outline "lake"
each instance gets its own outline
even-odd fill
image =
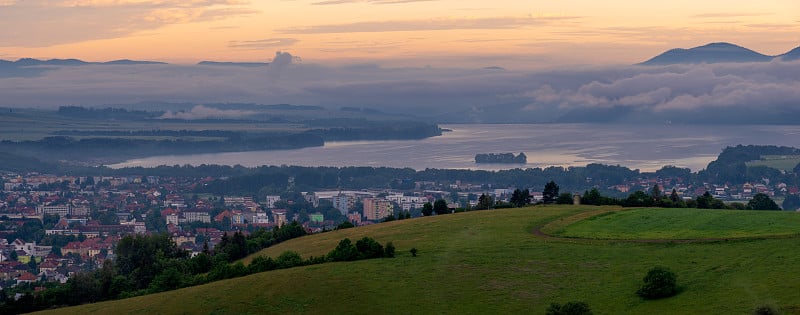
[[[217,164],[224,165],[239,165],[251,167],[265,165],[330,166],[380,166],[418,169],[435,168],[495,170],[517,168],[560,166],[583,166],[590,163],[598,163],[623,166],[644,171],[654,171],[666,165],[692,168],[693,172],[702,169],[719,154],[724,147],[738,144],[800,146],[800,126],[738,125],[714,125],[708,126],[667,124],[659,125],[561,124],[526,124],[516,125],[458,124],[440,126],[453,131],[445,132],[442,136],[419,140],[327,142],[324,146],[291,150],[259,151],[157,156],[131,160],[109,166],[115,168],[140,166]],[[525,152],[528,164],[474,164],[474,155],[480,153],[507,153]]]

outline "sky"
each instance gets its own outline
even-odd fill
[[[632,0],[496,1],[471,0],[70,0],[0,0],[0,59],[35,58],[75,58],[94,61],[123,59],[154,60],[189,65],[202,60],[233,61],[270,61],[277,51],[287,52],[306,63],[331,65],[374,64],[385,66],[483,67],[494,66],[516,69],[532,69],[565,65],[620,65],[640,62],[668,49],[678,47],[688,48],[711,42],[731,42],[770,55],[780,54],[800,45],[800,0],[733,1],[727,0],[693,0],[649,1]]]
[[[0,107],[109,106],[151,101],[194,104],[235,103],[315,105],[335,109],[355,106],[424,117],[441,122],[626,122],[763,123],[794,124],[800,115],[800,60],[778,58],[765,62],[651,66],[635,65],[670,49],[695,47],[714,42],[731,42],[768,55],[780,55],[800,46],[800,0],[722,1],[677,0],[654,2],[635,0],[494,1],[458,0],[88,0],[0,0],[0,59],[35,58],[76,58],[89,61],[128,59],[170,62],[164,65],[21,66],[0,62]],[[201,60],[271,62],[267,67],[244,67],[195,65]],[[184,115],[232,117],[243,113],[211,111],[206,107]]]

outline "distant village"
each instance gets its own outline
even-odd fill
[[[454,211],[475,207],[481,194],[491,196],[497,201],[508,201],[516,187],[497,188],[485,183],[443,182],[420,181],[414,183],[414,189],[404,191],[383,189],[333,190],[294,193],[290,195],[226,196],[197,195],[195,188],[215,180],[211,178],[189,178],[146,176],[104,177],[60,176],[34,173],[26,174],[7,173],[0,176],[3,188],[0,198],[0,286],[4,288],[43,280],[64,283],[77,272],[97,269],[108,259],[113,259],[115,245],[123,235],[142,233],[168,233],[177,246],[195,255],[219,243],[225,233],[233,231],[249,233],[261,228],[270,229],[295,221],[300,222],[309,234],[335,229],[338,224],[347,221],[357,226],[378,223],[401,214],[418,217],[424,204],[441,199],[448,201],[448,208]],[[678,178],[640,178],[632,182],[599,188],[624,194],[639,190],[648,191],[657,185],[662,192],[676,191],[681,197],[688,199],[710,192],[715,198],[727,201],[747,200],[759,192],[773,197],[799,193],[800,189],[766,179],[758,183],[747,183],[736,186],[708,184],[693,185]],[[542,200],[541,188],[529,187],[533,202]],[[334,209],[335,218],[322,212],[322,208]],[[597,186],[591,178],[586,178],[587,189]]]

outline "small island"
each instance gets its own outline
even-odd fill
[[[475,154],[475,163],[491,163],[514,164],[527,164],[527,158],[525,154],[521,152],[516,156],[512,153],[503,153],[495,154],[497,153],[481,154]]]

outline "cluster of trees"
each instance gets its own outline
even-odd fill
[[[294,222],[269,231],[260,230],[247,236],[237,232],[231,236],[225,235],[214,251],[208,250],[208,245],[204,243],[204,251],[193,257],[177,247],[168,234],[138,235],[125,236],[119,242],[115,250],[116,257],[114,261],[107,260],[101,268],[92,272],[79,273],[71,277],[67,283],[62,285],[48,284],[49,288],[29,298],[25,298],[26,304],[9,300],[0,306],[0,314],[10,309],[13,313],[33,311],[46,308],[103,301],[165,291],[248,274],[257,271],[249,270],[239,263],[230,265],[235,261],[264,248],[290,239],[306,235],[305,230],[298,223]],[[275,260],[276,266],[293,266],[294,256],[288,254]],[[4,292],[0,292],[0,300],[6,297]]]
[[[602,194],[595,188],[584,193],[581,199],[581,204],[592,205],[619,205],[625,207],[648,207],[681,208],[716,209],[747,210],[781,210],[781,207],[776,204],[769,196],[763,193],[759,193],[753,196],[754,197],[745,204],[736,202],[730,203],[726,203],[719,199],[714,198],[709,192],[690,200],[685,200],[678,195],[677,191],[673,189],[669,195],[662,194],[658,186],[656,184],[649,193],[642,191],[637,191],[632,193],[626,198],[619,199],[600,195]]]
[[[451,213],[451,211],[448,206],[447,202],[443,199],[437,199],[432,205],[430,202],[424,203],[422,211],[423,216],[430,216],[434,213],[438,215],[442,215],[446,214]]]
[[[310,126],[323,126],[327,128],[315,128],[306,132],[320,137],[326,141],[380,140],[409,139],[423,139],[435,136],[440,136],[442,132],[441,128],[437,125],[423,122],[413,121],[369,121],[365,119],[329,119],[325,120],[315,120],[307,122]]]
[[[387,217],[382,220],[382,222],[388,222],[397,220],[401,220],[410,219],[412,216],[410,211],[404,211],[400,210],[402,211],[398,211],[396,216],[393,214],[388,215]]]
[[[91,119],[100,121],[109,120],[141,120],[152,119],[162,115],[164,112],[152,112],[132,110],[131,111],[121,108],[90,108],[79,106],[59,106],[57,113],[62,116],[84,119]]]
[[[364,237],[353,244],[351,240],[347,238],[341,240],[335,249],[330,252],[325,256],[325,260],[334,262],[339,261],[350,261],[377,258],[393,258],[395,255],[395,248],[392,242],[388,242],[385,247],[373,239],[368,237]]]
[[[303,236],[307,234],[304,228],[296,222],[289,224],[270,230],[260,229],[246,237],[240,231],[236,231],[230,238],[227,233],[223,235],[220,243],[215,246],[214,255],[224,255],[227,261],[232,262],[238,260],[263,249],[287,240]]]
[[[737,184],[748,182],[757,182],[764,178],[770,178],[774,180],[790,183],[797,183],[797,170],[792,174],[784,174],[779,170],[764,166],[747,166],[747,162],[759,160],[764,156],[775,155],[780,155],[795,156],[800,155],[800,149],[790,147],[776,146],[737,145],[739,146],[725,148],[720,154],[716,160],[709,163],[706,169],[697,173],[697,180],[720,183],[727,182]]]
[[[497,154],[493,153],[485,154],[475,154],[475,163],[506,163],[523,164],[527,163],[527,156],[522,152],[515,156],[513,153],[501,153]]]
[[[291,251],[285,251],[275,259],[267,256],[256,256],[247,267],[241,261],[234,264],[224,264],[216,265],[208,272],[207,279],[210,281],[214,281],[244,276],[255,273],[300,266],[304,266],[324,263],[329,262],[350,261],[379,258],[393,258],[395,255],[395,247],[390,241],[384,246],[373,239],[368,237],[364,237],[353,244],[351,240],[347,238],[340,241],[338,246],[323,256],[316,257],[312,256],[304,260],[298,253]]]

